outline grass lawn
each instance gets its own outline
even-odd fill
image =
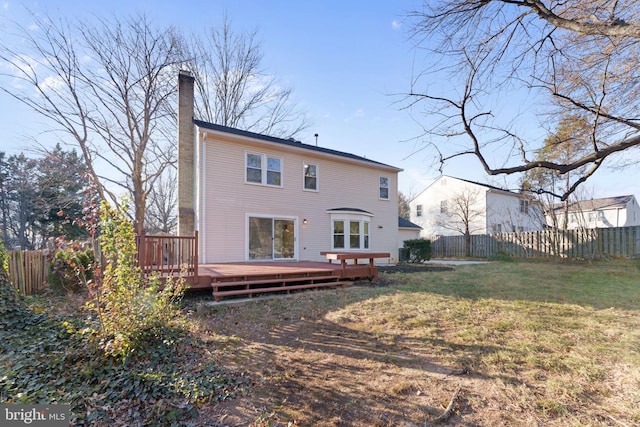
[[[84,333],[86,313],[81,295],[59,298],[48,295],[28,299],[29,308],[17,303],[0,286],[0,403],[71,403],[73,424],[94,426],[147,425],[226,426],[389,426],[420,427],[434,425],[496,426],[640,426],[640,261],[615,261],[590,263],[502,262],[409,272],[389,269],[376,285],[363,283],[345,288],[305,292],[252,302],[211,305],[211,294],[192,295],[183,300],[187,331],[152,342],[125,364],[106,358],[92,350]]]
[[[266,426],[288,425],[315,426],[430,426],[451,407],[444,422],[454,425],[480,425],[625,426],[640,425],[640,264],[635,260],[588,263],[504,262],[456,267],[450,270],[409,273],[386,273],[381,276],[382,286],[355,286],[344,289],[300,293],[284,298],[229,305],[205,306],[190,300],[192,329],[227,368],[247,371],[252,381],[251,393],[244,397],[200,408],[200,422]]]

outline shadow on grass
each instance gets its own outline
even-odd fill
[[[501,300],[508,302],[571,304],[598,309],[618,308],[639,310],[640,272],[634,263],[581,263],[561,264],[511,262],[451,267],[427,266],[413,272],[385,269],[380,278],[381,287],[366,283],[346,290],[324,290],[297,294],[291,297],[211,308],[209,313],[201,313],[212,331],[240,338],[228,352],[239,365],[250,367],[252,378],[263,378],[264,382],[256,385],[253,401],[273,409],[285,419],[301,419],[302,425],[401,425],[404,420],[433,419],[442,412],[442,402],[450,398],[452,385],[464,381],[477,381],[481,384],[526,384],[518,375],[518,363],[526,359],[531,347],[521,347],[510,341],[500,342],[500,323],[490,322],[479,326],[498,337],[490,341],[465,342],[464,337],[445,333],[429,316],[411,307],[412,313],[386,318],[380,311],[402,311],[384,298],[400,294],[423,293],[436,295],[432,304],[440,303],[438,296],[452,297],[452,318],[457,319],[454,311],[470,306],[463,301]],[[487,360],[512,360],[516,367],[488,372],[484,369]],[[402,318],[410,318],[433,330],[418,337]],[[516,303],[515,310],[526,309],[540,317],[536,304],[521,307]],[[549,328],[562,312],[554,309]],[[467,318],[458,321],[475,323],[467,312]],[[345,318],[339,311],[349,306]],[[567,307],[570,312],[576,312],[575,307]],[[481,407],[468,408],[477,412]],[[428,391],[417,396],[416,391]],[[460,417],[449,421],[461,422]]]
[[[456,378],[471,377],[481,381],[499,380],[503,383],[520,383],[515,375],[502,374],[492,377],[482,372],[479,361],[489,353],[514,352],[518,350],[491,344],[449,342],[436,331],[428,337],[416,337],[407,330],[368,330],[359,322],[353,323],[346,319],[328,319],[327,315],[352,304],[356,304],[373,298],[396,294],[399,290],[393,286],[375,287],[368,286],[341,290],[325,290],[297,294],[292,297],[211,307],[209,313],[201,313],[217,334],[239,337],[241,343],[230,350],[236,363],[248,369],[254,379],[262,375],[266,383],[256,386],[258,400],[297,414],[304,414],[303,426],[334,419],[342,425],[376,425],[382,416],[386,421],[381,425],[399,425],[408,418],[416,422],[442,414],[442,398],[450,398]]]

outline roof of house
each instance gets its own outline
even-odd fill
[[[489,189],[492,190],[503,192],[510,193],[514,195],[521,196],[522,194],[514,192],[510,190],[494,186],[487,184],[477,182],[461,178],[451,177],[449,177],[455,179],[484,187]]]
[[[340,208],[332,208],[327,210],[327,212],[347,212],[360,213],[364,214],[371,215],[373,216],[374,214],[365,210],[358,208],[342,207],[338,207]]]
[[[574,212],[583,212],[603,210],[621,208],[625,208],[630,201],[634,199],[634,195],[621,195],[623,196],[618,196],[595,199],[586,200],[569,203],[568,210]],[[564,203],[553,204],[553,210],[556,211],[564,209]]]
[[[429,188],[434,185],[442,178],[449,178],[465,182],[483,187],[493,191],[497,191],[511,195],[521,198],[526,196],[526,195],[509,190],[490,185],[452,176],[446,175],[441,175],[429,185],[421,192],[417,195],[421,194]],[[414,199],[418,197],[419,196],[415,196]]]
[[[398,227],[401,228],[421,229],[422,229],[422,227],[406,219],[399,216],[398,219]]]
[[[235,128],[219,125],[199,120],[193,118],[193,123],[197,126],[205,129],[239,136],[277,144],[284,146],[307,150],[311,151],[340,157],[352,160],[360,161],[387,168],[395,169],[397,172],[402,171],[402,169],[386,164],[372,160],[363,157],[348,153],[314,145],[305,144],[292,138],[290,139],[285,139],[243,130]]]

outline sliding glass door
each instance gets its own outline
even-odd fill
[[[295,246],[296,237],[295,234],[295,220],[269,217],[249,217],[249,259],[253,260],[296,259]]]

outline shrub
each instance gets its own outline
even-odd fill
[[[53,288],[62,289],[69,291],[77,291],[86,288],[87,284],[94,279],[95,257],[92,249],[82,250],[77,244],[57,249],[51,263],[51,270],[49,276],[49,283]]]
[[[488,260],[493,261],[513,261],[513,257],[504,251],[497,251],[493,253],[488,257]]]
[[[97,316],[100,326],[97,332],[100,345],[109,354],[126,359],[135,352],[141,350],[149,340],[161,340],[174,334],[176,328],[180,328],[182,317],[179,303],[184,292],[184,280],[167,280],[161,291],[159,278],[145,280],[140,269],[137,265],[137,255],[134,226],[125,215],[127,207],[120,209],[113,209],[103,201],[100,212],[100,246],[105,262],[103,274],[90,288],[90,301],[88,306]]]
[[[92,308],[103,322],[98,327],[96,319],[79,314],[73,316],[48,313],[30,307],[27,299],[20,296],[9,282],[1,266],[4,252],[0,241],[0,364],[3,368],[0,378],[0,404],[66,403],[71,405],[70,424],[79,426],[100,425],[195,425],[191,420],[198,413],[196,405],[224,400],[246,391],[250,379],[243,374],[229,372],[217,365],[207,348],[185,330],[173,327],[180,312],[177,302],[180,295],[180,281],[175,286],[171,282],[159,293],[155,281],[148,288],[131,263],[132,231],[120,212],[106,211],[104,219],[105,244],[110,262],[104,276],[107,280],[103,282],[97,269],[95,282],[89,285],[95,299],[100,297],[102,302]],[[75,259],[68,252],[59,259]],[[154,339],[143,342],[151,333]],[[80,262],[68,267],[80,268]],[[134,355],[138,357],[111,357]],[[121,234],[118,227],[125,227]]]
[[[405,258],[407,262],[414,263],[421,263],[430,259],[432,250],[431,249],[431,241],[427,239],[413,239],[404,241],[404,245],[403,249]]]

